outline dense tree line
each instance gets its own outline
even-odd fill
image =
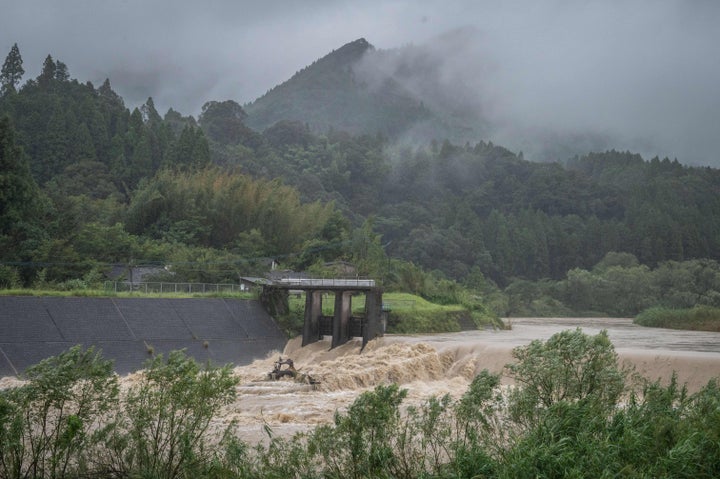
[[[20,51],[16,44],[7,57],[0,78],[3,87],[0,99],[0,127],[2,202],[0,217],[1,266],[0,281],[1,285],[40,284],[100,276],[114,264],[178,264],[178,280],[225,280],[266,267],[266,262],[256,260],[296,253],[306,241],[322,239],[330,244],[344,239],[335,237],[346,233],[347,226],[337,218],[330,203],[303,204],[295,190],[277,181],[255,180],[237,171],[213,169],[210,163],[210,145],[252,144],[251,139],[260,136],[242,124],[242,109],[233,102],[208,102],[198,122],[171,109],[162,118],[150,97],[141,107],[128,110],[107,79],[100,88],[71,79],[66,65],[48,55],[39,76],[20,85],[23,72]]]
[[[682,261],[667,260],[652,268],[641,264],[633,254],[611,252],[590,269],[576,268],[569,270],[563,279],[532,281],[517,279],[509,284],[496,299],[495,308],[499,314],[518,317],[529,316],[602,316],[633,317],[650,307],[661,307],[669,309],[687,309],[697,306],[720,307],[720,264],[714,259],[697,259]],[[500,291],[485,287],[490,297]]]
[[[492,283],[502,288],[525,281],[562,281],[574,270],[590,270],[610,252],[628,253],[650,269],[669,261],[720,260],[720,174],[716,169],[685,167],[675,160],[644,159],[631,153],[610,151],[553,163],[534,163],[492,142],[458,145],[443,140],[413,147],[396,145],[383,135],[354,135],[334,129],[318,135],[303,121],[283,120],[257,132],[248,126],[246,110],[232,100],[206,102],[197,120],[170,109],[161,117],[150,98],[141,108],[128,109],[107,80],[99,87],[71,79],[66,65],[48,55],[39,76],[20,85],[24,72],[19,49],[13,46],[2,68],[0,108],[4,169],[4,201],[1,217],[5,282],[31,283],[41,270],[53,282],[79,277],[110,263],[197,263],[182,274],[229,279],[260,258],[277,258],[288,267],[318,271],[323,263],[339,259],[359,262],[358,274],[373,274],[394,285],[421,284],[410,273],[415,267],[432,272],[432,278],[454,280],[474,289]],[[548,295],[567,305],[569,299]],[[575,304],[572,309],[596,309]]]
[[[123,101],[112,89],[108,79],[97,89],[90,82],[83,84],[70,79],[68,69],[63,63],[48,56],[38,77],[28,81],[16,92],[8,88],[0,103],[0,113],[12,118],[19,142],[29,157],[34,179],[42,185],[59,176],[77,181],[97,173],[112,178],[114,190],[128,196],[141,178],[151,176],[162,167],[203,167],[209,163],[209,150],[203,134],[192,119],[184,119],[170,110],[163,120],[155,108],[151,97],[139,108],[128,110]],[[116,191],[94,191],[90,189],[77,192],[98,196],[105,196]]]
[[[666,160],[644,161],[636,155],[611,151],[570,160],[567,165],[556,163],[532,163],[493,143],[459,146],[446,142],[415,149],[395,148],[379,136],[352,136],[333,132],[314,138],[301,124],[283,123],[265,131],[266,144],[238,162],[240,167],[254,175],[280,176],[297,188],[306,199],[332,199],[352,220],[373,215],[377,233],[381,234],[388,253],[459,280],[466,279],[474,267],[503,287],[518,278],[536,280],[544,278],[561,279],[571,268],[591,268],[609,252],[627,252],[636,256],[642,263],[652,267],[664,261],[717,257],[720,252],[720,201],[716,193],[720,182],[716,169],[691,168]],[[602,164],[591,175],[589,164]]]

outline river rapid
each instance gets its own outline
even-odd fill
[[[397,383],[409,392],[403,405],[419,405],[430,397],[448,394],[456,398],[464,393],[473,377],[484,369],[501,374],[503,386],[511,385],[511,379],[503,374],[505,365],[513,361],[512,350],[535,339],[545,340],[563,330],[581,328],[586,334],[595,334],[606,329],[622,364],[633,368],[647,379],[667,381],[675,371],[680,382],[686,384],[690,393],[699,390],[712,378],[720,376],[720,333],[670,330],[637,326],[629,319],[601,318],[514,318],[505,320],[512,326],[511,330],[482,330],[440,334],[408,335],[388,335],[371,341],[361,351],[361,340],[357,339],[331,350],[329,338],[301,348],[301,337],[290,340],[282,351],[273,352],[265,358],[233,369],[239,380],[236,401],[226,407],[215,420],[212,428],[218,433],[234,421],[240,438],[251,443],[267,440],[266,425],[277,435],[285,437],[331,422],[336,411],[344,411],[361,393],[381,384]],[[287,379],[268,381],[267,376],[279,356],[292,358],[299,371],[318,380],[318,385],[303,384]],[[121,387],[127,388],[139,379],[140,372],[121,377]],[[11,387],[19,382],[13,378],[2,378],[0,387]]]
[[[286,437],[332,421],[335,412],[345,410],[359,394],[380,384],[397,383],[409,393],[404,405],[419,404],[432,395],[440,396],[446,394],[457,397],[464,393],[473,377],[484,369],[501,374],[503,385],[511,384],[511,379],[503,374],[505,365],[512,362],[512,349],[526,344],[535,339],[545,340],[561,330],[580,328],[587,334],[595,334],[606,329],[623,365],[632,367],[645,378],[667,380],[675,371],[680,382],[686,384],[690,392],[697,391],[712,378],[720,376],[720,333],[670,330],[637,326],[629,319],[601,318],[515,318],[506,320],[512,325],[512,330],[483,330],[441,334],[407,335],[387,335],[372,341],[361,351],[361,343],[358,339],[331,350],[329,341],[321,341],[302,348],[299,337],[289,341],[282,353],[278,352],[250,365],[234,369],[241,379],[237,401],[225,409],[217,425],[221,427],[234,420],[239,426],[238,434],[247,441],[263,440],[265,424],[276,434]],[[299,384],[290,380],[272,381],[264,380],[280,354],[292,358],[299,371],[319,380],[321,384],[314,386]]]

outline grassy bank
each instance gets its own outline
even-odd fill
[[[447,304],[443,305],[430,302],[419,296],[408,293],[391,292],[383,294],[383,306],[388,315],[387,328],[388,333],[408,334],[419,333],[457,332],[465,329],[480,328],[504,328],[503,323],[493,314],[489,312],[480,304],[469,305],[457,304]],[[297,330],[302,327],[305,299],[302,295],[289,297],[290,318],[283,318],[280,322],[290,335]],[[352,309],[354,314],[363,314],[365,305],[365,298],[362,294],[352,298]],[[334,298],[330,294],[327,299],[323,301],[323,315],[332,315],[334,311]]]
[[[430,302],[418,296],[406,293],[386,293],[384,297],[384,304],[388,312],[387,332],[404,334],[411,333],[455,332],[465,329],[491,327],[504,328],[502,322],[495,316],[479,304],[474,305],[454,304],[442,305]]]
[[[634,319],[634,323],[642,326],[689,330],[720,332],[720,308],[716,308],[708,306],[698,306],[690,309],[674,309],[659,307],[649,309],[642,312]]]

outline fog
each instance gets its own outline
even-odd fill
[[[219,0],[205,2],[120,0],[111,3],[86,0],[29,0],[4,3],[0,20],[0,55],[5,55],[16,42],[24,59],[25,80],[36,77],[47,53],[67,64],[72,77],[99,85],[106,77],[131,108],[152,97],[161,113],[171,107],[185,114],[197,115],[205,101],[232,99],[242,104],[253,100],[300,69],[347,42],[363,37],[381,51],[411,45],[433,45],[441,65],[441,83],[451,86],[458,104],[474,110],[487,122],[480,137],[538,157],[549,148],[563,151],[612,148],[630,149],[646,156],[677,157],[682,163],[720,166],[720,62],[718,58],[720,2],[663,0],[595,1],[485,1],[463,0],[455,2],[368,0],[364,2],[321,0],[258,2]],[[464,33],[445,43],[437,38],[459,30]]]

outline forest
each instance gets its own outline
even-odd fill
[[[610,150],[537,164],[491,141],[457,144],[443,137],[410,145],[398,141],[391,128],[382,131],[350,132],[329,128],[322,133],[298,119],[280,119],[259,131],[248,126],[259,122],[234,100],[206,101],[197,119],[170,109],[161,116],[150,97],[140,107],[128,108],[107,79],[99,86],[71,78],[68,66],[48,54],[38,77],[25,80],[20,49],[15,44],[3,62],[0,84],[0,287],[81,288],[99,284],[114,266],[163,266],[166,281],[236,282],[239,277],[265,274],[273,260],[288,269],[322,275],[336,274],[327,265],[340,261],[353,264],[357,275],[374,277],[390,290],[413,292],[443,302],[462,294],[480,297],[499,315],[591,314],[634,315],[649,307],[720,306],[720,173],[716,168],[683,166],[677,159],[645,159],[635,153]],[[306,83],[317,80],[312,66],[297,75]],[[409,108],[402,115],[425,114],[423,109]]]

